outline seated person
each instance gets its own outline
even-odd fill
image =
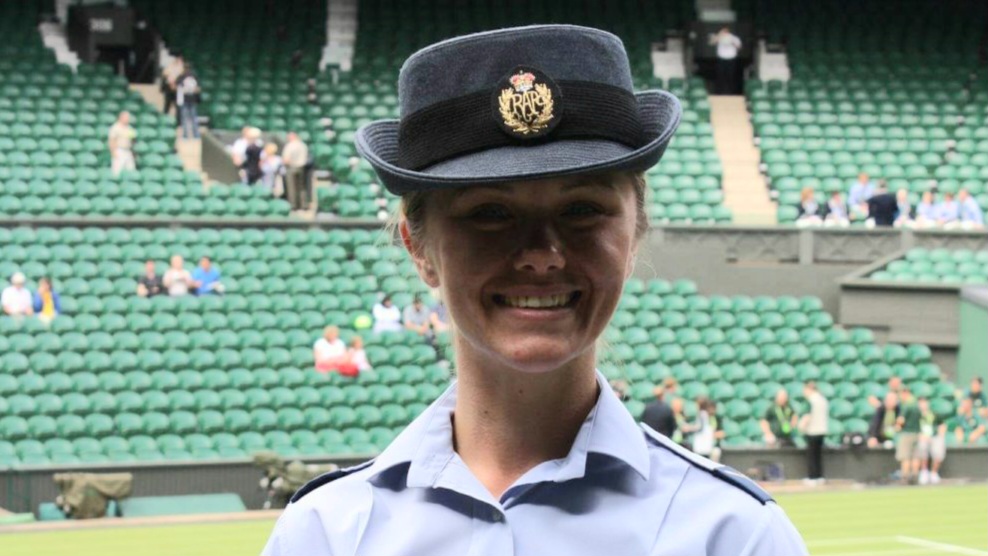
[[[449,330],[448,313],[444,303],[440,299],[432,308],[429,315],[430,324],[435,333],[440,333]]]
[[[845,225],[849,222],[847,209],[840,191],[834,191],[827,203],[826,210],[825,221],[829,224]]]
[[[960,221],[968,226],[976,228],[980,228],[984,227],[984,213],[982,209],[975,198],[970,195],[967,189],[963,188],[958,192],[958,200]]]
[[[978,413],[980,417],[988,419],[988,397],[983,390],[983,382],[982,378],[976,376],[971,379],[969,390],[966,394],[967,398],[971,399],[974,410]]]
[[[10,279],[10,285],[5,288],[0,296],[0,303],[2,303],[4,314],[12,316],[34,315],[34,306],[31,293],[25,286],[26,278],[24,274],[20,272],[15,272]]]
[[[357,368],[352,364],[345,344],[339,337],[339,330],[337,326],[330,325],[325,328],[323,337],[316,341],[313,347],[313,353],[316,370],[323,373],[337,371],[346,376],[356,376]]]
[[[193,272],[191,276],[196,295],[219,294],[223,293],[224,287],[220,280],[221,275],[219,270],[211,265],[210,257],[202,256],[200,263]]]
[[[949,225],[958,222],[960,217],[959,204],[955,201],[953,193],[944,193],[943,200],[936,205],[936,220],[939,225]]]
[[[960,403],[957,413],[952,419],[947,422],[947,428],[953,432],[958,443],[972,445],[976,443],[986,432],[986,426],[985,422],[973,409],[973,403],[971,398],[963,398]]]
[[[163,276],[163,284],[167,291],[169,296],[176,297],[184,296],[188,294],[194,283],[192,276],[184,267],[184,259],[179,255],[172,255],[170,262],[170,266]]]
[[[358,371],[362,371],[371,370],[371,366],[369,362],[363,346],[363,339],[359,336],[354,336],[351,340],[347,351],[349,362],[355,366]]]
[[[373,307],[372,312],[374,320],[373,333],[388,332],[396,332],[402,330],[401,319],[402,315],[398,307],[394,306],[390,295],[385,295],[380,302]]]
[[[43,277],[39,279],[37,291],[33,297],[33,311],[42,320],[46,322],[51,322],[61,311],[60,297],[53,289],[49,277]]]
[[[897,429],[897,420],[899,416],[899,395],[891,391],[885,395],[884,403],[877,408],[873,416],[869,425],[867,444],[869,448],[878,448],[890,443],[894,440]]]
[[[407,306],[404,310],[403,315],[403,323],[405,328],[423,336],[430,336],[431,334],[429,319],[429,311],[422,302],[419,296],[415,296],[411,305]]]
[[[797,223],[806,224],[817,224],[821,223],[820,214],[821,209],[815,198],[815,193],[812,187],[804,187],[801,192],[801,197],[800,202],[797,206]]]
[[[917,205],[915,218],[917,224],[923,227],[927,227],[936,223],[937,217],[936,206],[934,202],[933,192],[929,191],[925,191],[921,198],[921,202]]]
[[[907,226],[911,225],[913,219],[911,202],[909,202],[908,191],[905,189],[899,189],[896,193],[896,201],[897,205],[894,225],[898,227]]]
[[[164,285],[160,276],[156,273],[154,260],[148,260],[145,264],[145,272],[138,280],[137,291],[137,295],[141,297],[153,297],[164,293]]]

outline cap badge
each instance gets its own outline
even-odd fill
[[[554,112],[556,97],[554,93],[555,85],[546,77],[536,70],[528,68],[517,68],[505,80],[509,86],[500,90],[496,98],[497,113],[500,117],[503,130],[516,137],[535,137],[543,135],[555,127],[558,118]]]

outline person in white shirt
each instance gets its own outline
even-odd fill
[[[109,128],[108,137],[108,147],[111,157],[111,169],[115,177],[123,170],[136,170],[136,165],[132,150],[133,142],[136,137],[136,131],[130,125],[130,112],[122,111],[113,125]]]
[[[1,301],[4,313],[11,316],[22,316],[34,314],[33,305],[33,301],[31,293],[25,286],[26,278],[24,274],[20,272],[15,272],[10,279],[10,285],[3,290]]]
[[[347,359],[347,349],[345,344],[339,337],[339,327],[330,325],[326,327],[322,338],[318,339],[313,346],[313,354],[316,370],[323,372],[327,372],[335,369],[343,362]]]
[[[808,471],[807,482],[820,485],[823,481],[822,452],[824,439],[829,430],[829,403],[818,390],[814,381],[804,383],[803,393],[810,405],[809,413],[801,418],[800,428],[806,438],[807,446],[807,463]]]
[[[394,332],[402,330],[402,317],[400,309],[392,303],[390,295],[385,295],[380,302],[373,307],[372,312],[374,320],[373,333],[385,332]]]
[[[716,45],[717,63],[717,77],[715,85],[715,93],[721,95],[734,95],[740,93],[737,84],[737,58],[742,45],[741,39],[730,32],[730,28],[725,26],[715,35],[710,35],[709,44]]]
[[[183,296],[188,294],[193,283],[193,279],[191,273],[184,268],[184,261],[182,257],[178,255],[173,255],[170,261],[170,266],[163,276],[163,283],[170,296],[174,297]]]
[[[372,369],[370,364],[363,346],[363,339],[359,336],[353,336],[350,341],[350,345],[347,351],[349,362],[359,371],[361,372]]]

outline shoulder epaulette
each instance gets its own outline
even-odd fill
[[[292,497],[290,501],[293,504],[314,490],[324,485],[357,472],[368,467],[375,462],[373,459],[351,467],[340,469],[323,474],[313,479],[301,487]]]
[[[671,452],[678,457],[684,460],[693,466],[699,468],[718,479],[744,491],[763,504],[775,501],[772,497],[753,480],[731,467],[719,464],[690,451],[655,431],[646,425],[642,424],[642,428],[646,434],[646,438],[654,444]]]

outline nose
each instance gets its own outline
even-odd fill
[[[522,246],[516,256],[514,265],[516,270],[538,274],[545,274],[554,271],[562,270],[565,266],[565,258],[562,253],[561,241],[555,229],[550,225],[538,225],[530,228],[523,239]]]

